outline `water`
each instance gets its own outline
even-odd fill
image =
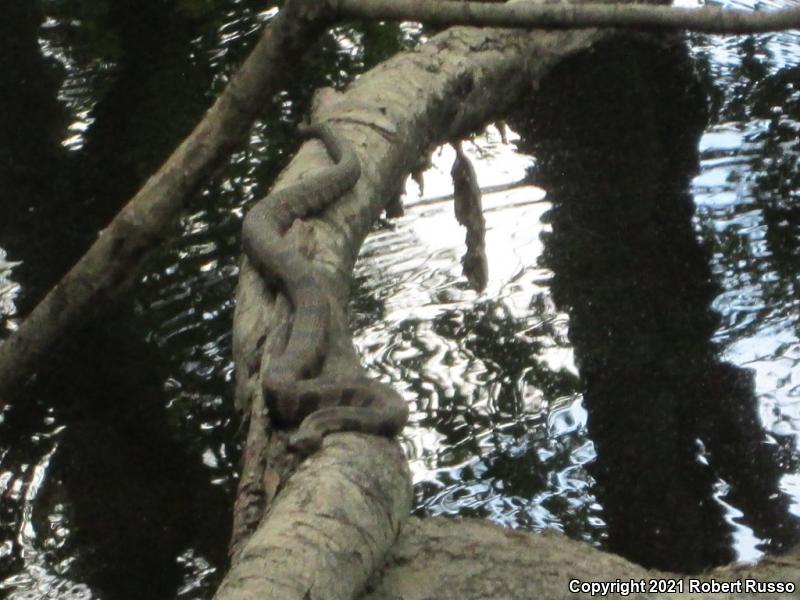
[[[523,113],[513,120],[529,154],[519,154],[491,128],[466,145],[482,186],[518,182],[533,170],[535,182],[484,196],[490,281],[482,295],[470,290],[459,270],[464,237],[447,199],[452,151],[437,151],[422,194],[409,182],[405,217],[375,226],[356,267],[351,316],[362,358],[375,374],[395,384],[412,404],[411,421],[402,439],[414,477],[417,515],[473,515],[523,529],[553,528],[647,564],[689,570],[780,550],[797,541],[798,469],[800,222],[797,160],[800,77],[797,31],[749,38],[689,37],[709,104],[698,103],[693,90],[632,86],[627,74],[574,67],[530,112],[541,115],[554,110],[551,131]],[[370,26],[338,28],[256,126],[249,147],[236,154],[211,185],[193,198],[171,241],[155,255],[141,284],[124,300],[70,335],[23,399],[0,415],[0,589],[11,598],[208,598],[224,570],[238,455],[232,398],[231,325],[242,216],[294,151],[293,127],[315,86],[340,85],[419,35],[418,30]],[[0,84],[0,130],[7,141],[0,177],[0,312],[11,329],[199,117],[273,12],[257,2],[230,0],[218,3],[180,2],[168,11],[158,2],[76,5],[19,3],[4,19],[0,64],[9,78]],[[619,78],[630,91],[607,85]]]
[[[550,272],[530,260],[542,251],[540,216],[549,208],[542,191],[527,184],[484,198],[491,279],[483,295],[468,289],[460,267],[465,230],[455,225],[451,199],[432,202],[418,196],[417,185],[409,182],[405,216],[368,238],[356,269],[355,322],[360,325],[358,340],[365,363],[399,387],[416,406],[404,441],[416,485],[418,514],[469,514],[486,516],[504,524],[532,528],[553,527],[584,528],[586,519],[596,524],[599,507],[594,504],[583,465],[593,457],[592,443],[585,436],[586,415],[579,402],[577,375],[567,338],[567,316],[557,310],[547,295]],[[482,185],[513,183],[523,178],[530,159],[512,153],[493,128],[466,150],[476,158]],[[454,152],[449,147],[436,154],[434,169],[425,174],[425,190],[447,189]],[[562,523],[559,514],[566,502],[574,512]],[[581,534],[590,539],[600,534],[591,525]]]

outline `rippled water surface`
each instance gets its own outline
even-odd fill
[[[506,144],[493,126],[466,145],[484,193],[490,283],[483,294],[470,290],[460,268],[465,233],[452,214],[449,147],[437,151],[422,190],[408,182],[404,217],[376,224],[356,267],[351,318],[363,360],[375,374],[396,385],[413,407],[402,441],[415,479],[416,514],[477,516],[524,529],[555,528],[648,565],[692,571],[738,558],[750,560],[797,543],[800,494],[797,439],[800,423],[800,169],[800,33],[785,33],[742,38],[687,36],[702,90],[676,68],[675,57],[600,69],[577,60],[541,92],[542,99],[510,120],[516,131]],[[296,147],[294,128],[314,87],[341,84],[413,40],[417,30],[361,25],[333,31],[258,123],[247,149],[237,153],[209,187],[196,195],[170,242],[156,253],[142,282],[123,300],[69,335],[23,398],[0,414],[0,594],[13,598],[209,598],[224,569],[238,457],[237,418],[232,406],[231,328],[241,217],[264,191]],[[0,81],[0,169],[0,315],[10,331],[203,113],[274,10],[246,0],[162,3],[17,3],[0,29],[0,74],[14,85]],[[606,48],[589,61],[613,65],[632,52]]]
[[[406,194],[406,215],[369,237],[355,274],[359,285],[355,302],[360,344],[368,364],[395,382],[416,405],[405,440],[417,491],[418,512],[425,514],[469,514],[487,516],[505,524],[538,528],[552,526],[584,529],[583,536],[599,536],[599,508],[594,502],[584,465],[595,453],[585,434],[586,413],[581,406],[574,362],[567,338],[567,317],[554,307],[548,293],[549,270],[536,265],[541,249],[542,216],[549,206],[541,189],[521,183],[531,159],[512,153],[510,144],[502,144],[496,130],[491,129],[467,150],[479,166],[481,185],[515,184],[512,189],[484,196],[490,281],[484,294],[470,290],[460,272],[465,231],[454,224],[452,200],[420,198],[417,186],[411,182]],[[448,189],[453,150],[446,148],[435,155],[435,167],[425,175],[426,197]],[[371,314],[369,308],[380,308],[379,314]]]

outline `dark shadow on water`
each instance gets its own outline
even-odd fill
[[[74,264],[119,209],[189,131],[207,106],[211,73],[205,61],[194,60],[194,40],[206,31],[200,22],[179,10],[167,10],[158,0],[136,1],[97,2],[94,11],[73,7],[74,15],[64,14],[55,31],[65,30],[63,38],[77,37],[85,46],[58,49],[90,64],[104,63],[110,68],[73,67],[69,102],[90,106],[89,123],[82,147],[69,151],[60,144],[67,136],[68,102],[58,99],[66,68],[54,58],[45,58],[39,43],[44,15],[37,2],[14,3],[5,10],[0,28],[0,140],[0,245],[9,251],[9,259],[24,261],[14,274],[23,287],[18,309],[24,315],[50,286]]]
[[[39,28],[43,18],[36,2],[11,2],[4,7],[0,27],[0,246],[7,251],[9,260],[18,261],[37,253],[44,256],[53,249],[47,242],[57,227],[49,216],[61,214],[69,205],[69,198],[61,192],[67,156],[60,143],[67,121],[67,112],[56,98],[63,72],[56,60],[42,55],[38,42]],[[16,270],[16,278],[41,283],[43,265],[33,266],[24,265]],[[24,303],[28,292],[23,288],[20,302]],[[50,226],[40,227],[49,221]]]
[[[66,357],[55,361],[53,373],[69,372],[81,367],[94,374],[65,380],[58,376],[43,379],[35,391],[46,397],[57,394],[64,408],[56,411],[58,420],[65,424],[52,465],[49,488],[53,489],[58,500],[69,504],[76,560],[70,574],[85,582],[103,598],[173,598],[187,574],[175,558],[190,549],[219,568],[226,564],[225,544],[230,526],[230,497],[224,488],[210,484],[209,473],[194,457],[190,443],[176,434],[162,389],[164,374],[158,355],[151,346],[138,340],[134,324],[118,324],[110,332],[100,323],[87,326],[74,340],[76,352],[83,342],[94,344],[83,360]],[[42,504],[50,504],[46,494]]]
[[[788,513],[789,500],[778,488],[782,473],[773,445],[768,445],[758,417],[751,373],[721,361],[711,339],[719,320],[710,307],[717,290],[710,273],[708,252],[698,244],[692,224],[693,204],[687,188],[697,168],[697,142],[706,120],[704,99],[683,50],[677,45],[656,50],[632,39],[565,62],[543,86],[529,117],[517,125],[531,139],[538,161],[538,178],[553,204],[544,261],[554,272],[553,292],[556,302],[570,314],[570,336],[580,371],[591,436],[599,456],[591,466],[608,531],[608,549],[649,567],[694,572],[733,560],[731,515],[720,499],[744,513],[735,523],[752,529],[766,551],[779,551],[798,541],[797,521]]]
[[[35,550],[46,566],[87,585],[105,598],[174,598],[176,590],[186,583],[205,586],[208,597],[227,560],[225,550],[229,534],[232,501],[230,486],[212,483],[220,469],[205,468],[200,459],[215,442],[210,435],[198,435],[192,423],[202,418],[203,408],[185,402],[167,409],[176,392],[164,390],[165,362],[159,350],[141,340],[139,322],[125,322],[126,308],[116,309],[74,333],[17,403],[5,412],[0,428],[0,472],[13,477],[0,495],[0,540],[10,545],[11,554],[1,561],[0,582],[32,562],[22,560],[21,552]],[[207,568],[218,572],[193,579],[196,570]],[[44,480],[39,480],[30,467],[42,464]],[[20,532],[32,526],[24,542],[20,541]],[[225,426],[215,434],[225,441]],[[200,559],[197,565],[188,564],[193,556]]]

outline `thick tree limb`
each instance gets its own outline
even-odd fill
[[[757,565],[739,565],[720,567],[698,577],[648,570],[613,554],[601,552],[586,543],[571,540],[555,532],[529,533],[506,529],[490,523],[473,519],[456,520],[443,518],[411,519],[388,557],[382,573],[376,577],[371,592],[363,596],[361,600],[384,600],[398,598],[405,600],[464,600],[542,598],[554,600],[591,596],[587,593],[577,594],[569,592],[569,582],[573,579],[582,582],[645,582],[644,593],[631,593],[627,599],[650,599],[691,598],[695,600],[740,600],[746,598],[796,598],[798,593],[766,594],[744,592],[747,580],[761,582],[791,582],[797,587],[800,583],[800,555],[797,551],[786,556],[766,558]],[[717,582],[742,582],[742,593],[698,592],[690,593],[692,582],[713,580]],[[647,583],[658,579],[682,581],[684,593],[649,593]],[[605,594],[595,593],[596,597],[622,598],[619,588],[615,593]]]
[[[329,4],[325,1],[290,0],[276,17],[267,25],[258,44],[196,128],[118,214],[81,259],[42,300],[15,331],[0,346],[0,406],[14,388],[32,374],[45,354],[70,326],[89,316],[93,306],[119,294],[135,279],[144,257],[162,237],[190,195],[209,178],[215,168],[242,142],[263,105],[280,87],[288,66],[293,66],[306,49],[325,27],[325,20],[331,16]]]
[[[500,4],[488,2],[462,2],[455,0],[335,0],[341,14],[356,18],[401,21],[419,21],[427,24],[447,26],[456,25],[535,28],[548,29],[610,27],[643,30],[668,30],[683,29],[701,32],[732,35],[768,32],[800,28],[800,8],[763,12],[721,9],[709,7],[698,9],[635,4],[542,4],[523,2]]]
[[[384,557],[399,533],[402,522],[411,509],[411,490],[406,459],[395,442],[373,436],[336,434],[326,438],[324,451],[315,459],[303,464],[276,500],[263,526],[246,542],[216,595],[215,600],[271,599],[298,600],[317,598],[348,600],[358,594],[371,573],[382,566]]]

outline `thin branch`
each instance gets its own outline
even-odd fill
[[[544,4],[525,2],[499,4],[488,2],[462,2],[454,0],[335,0],[340,14],[355,18],[400,21],[417,21],[433,25],[454,25],[554,29],[609,27],[645,30],[668,30],[683,29],[708,33],[737,35],[778,31],[800,28],[800,8],[763,12],[709,8],[694,9],[636,4]]]
[[[527,177],[523,178],[515,181],[485,186],[480,187],[480,192],[483,197],[491,194],[519,189],[523,187],[533,185]],[[405,207],[409,209],[433,205],[454,200],[454,194],[450,193],[436,196],[427,197],[417,200],[410,200],[406,202]]]

